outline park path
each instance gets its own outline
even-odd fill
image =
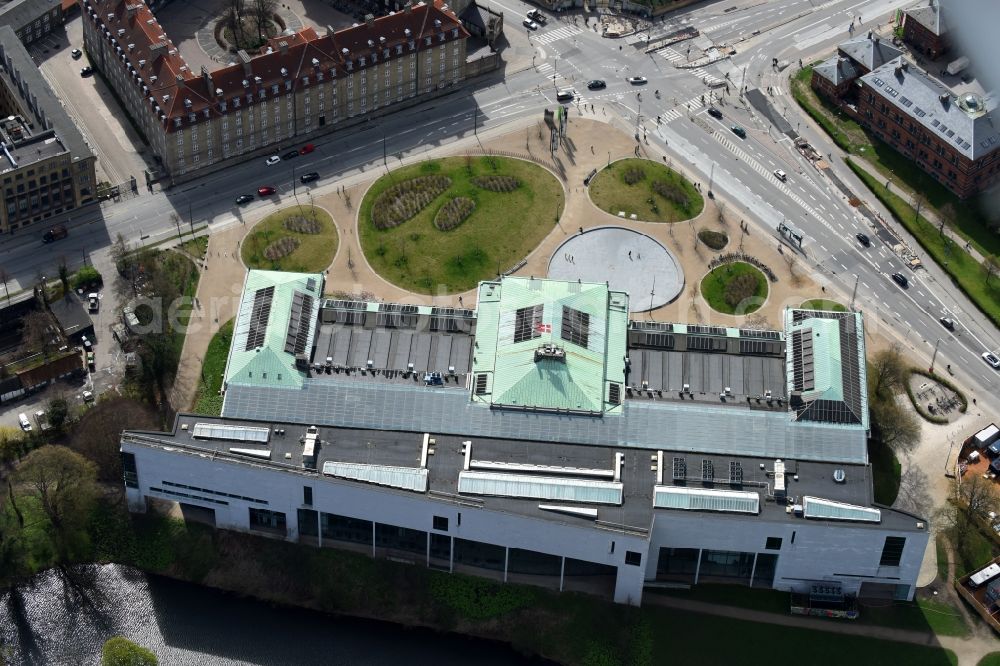
[[[644,597],[644,604],[655,605],[691,613],[696,613],[734,619],[806,629],[928,646],[937,646],[952,650],[958,657],[958,666],[975,666],[984,655],[997,650],[1000,646],[992,635],[986,636],[976,631],[976,624],[972,623],[973,633],[969,638],[937,636],[933,634],[889,627],[867,625],[851,622],[782,614],[647,593]]]

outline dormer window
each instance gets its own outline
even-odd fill
[[[278,84],[273,84],[271,88],[273,96],[279,94],[279,88]]]
[[[446,33],[443,32],[439,34],[439,41],[443,42],[446,38]]]
[[[318,71],[320,72],[317,72],[317,81],[321,82],[324,81],[324,74],[322,71]]]
[[[308,86],[309,84],[309,78],[308,76],[304,76],[302,79],[302,81],[303,85]]]
[[[253,94],[249,92],[246,96],[246,103],[251,105],[254,100]]]
[[[390,58],[390,51],[387,47],[383,52],[383,58],[387,60]]]
[[[353,63],[351,60],[347,60],[346,65],[346,69],[349,71],[353,70]]]
[[[203,114],[205,118],[209,118],[210,114],[210,110],[207,106],[203,111]]]
[[[396,50],[397,55],[398,55],[402,54],[403,48],[402,44],[398,44],[400,45],[397,45]]]
[[[285,82],[285,90],[287,91],[291,91],[293,83],[292,80],[288,80],[286,81]]]
[[[266,91],[262,89],[258,91],[258,98],[262,100],[266,99]]]
[[[225,113],[227,110],[227,102],[223,101],[219,103],[219,108],[220,112]]]
[[[429,36],[428,35],[425,39],[425,45],[430,46],[432,41],[432,38]]]
[[[189,118],[189,122],[193,124],[196,122],[196,114],[192,113],[190,113],[188,117]]]
[[[372,63],[378,62],[377,61],[377,53],[372,53],[371,55],[371,59]]]
[[[457,27],[452,29],[452,37],[457,39],[459,32]]]
[[[239,97],[234,97],[233,102],[233,107],[236,108],[240,108],[240,103],[241,101]]]
[[[408,43],[409,48],[411,51],[415,50],[415,42],[414,40],[410,40]]]
[[[180,127],[181,127],[182,122],[182,118],[180,117],[175,117],[174,120],[174,126],[179,128]]]
[[[366,59],[365,57],[361,57],[359,60],[359,66],[361,67],[365,67],[366,65]]]

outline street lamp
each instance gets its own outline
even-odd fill
[[[859,280],[859,274],[855,274],[855,282],[852,294],[850,308],[853,312],[856,296]]]
[[[931,364],[929,369],[929,373],[933,374],[934,370],[934,366],[938,352],[938,350],[941,340],[939,337],[936,342]]]

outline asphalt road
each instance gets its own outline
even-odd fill
[[[886,21],[894,9],[910,4],[908,0],[843,1],[791,0],[763,3],[747,1],[681,9],[645,32],[652,38],[689,25],[701,30],[698,46],[723,45],[737,50],[734,56],[698,69],[681,69],[689,57],[684,43],[647,55],[642,35],[620,40],[604,39],[582,15],[553,17],[530,40],[535,48],[534,67],[510,75],[502,82],[465,89],[417,107],[317,140],[315,153],[267,168],[261,158],[165,192],[146,193],[128,202],[91,210],[74,219],[70,237],[44,250],[35,233],[7,238],[0,247],[0,264],[23,285],[54,267],[61,255],[75,265],[86,255],[102,255],[119,232],[134,244],[155,242],[176,234],[179,227],[219,226],[238,223],[245,212],[272,206],[291,195],[296,176],[316,170],[324,177],[312,186],[326,189],[345,176],[382,167],[383,154],[389,162],[431,150],[483,129],[541,114],[542,108],[554,106],[556,89],[573,86],[578,92],[575,115],[594,104],[593,118],[617,120],[644,132],[649,143],[702,176],[702,184],[727,205],[727,214],[750,221],[752,233],[771,233],[786,220],[806,235],[801,260],[815,277],[851,295],[857,283],[856,303],[865,313],[868,330],[884,327],[929,360],[937,340],[941,340],[936,367],[951,363],[960,383],[981,398],[994,394],[999,376],[979,356],[1000,346],[999,334],[934,265],[915,272],[909,270],[825,176],[811,166],[785,137],[737,94],[741,83],[749,89],[774,85],[779,90],[767,99],[816,147],[828,146],[829,140],[813,132],[771,65],[772,57],[796,65],[829,54],[838,42],[848,37],[847,26],[861,14],[861,30]],[[514,0],[491,3],[505,11],[506,31],[525,31],[520,22],[530,5]],[[275,185],[279,196],[238,209],[232,199],[261,185]],[[834,154],[833,171],[865,200],[872,198]],[[701,96],[721,96],[722,121],[709,116]],[[937,320],[948,313],[960,323],[954,334],[944,329]],[[889,277],[898,270],[910,279],[909,289],[899,288]],[[588,91],[585,81],[597,78],[608,81],[605,90]],[[854,238],[859,231],[873,237],[872,248],[861,247]],[[647,85],[631,86],[625,78],[637,75],[648,77]],[[748,130],[745,140],[729,130],[734,123]],[[789,174],[782,183],[772,173],[777,168]],[[730,94],[708,86],[729,83]]]

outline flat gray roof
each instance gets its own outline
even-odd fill
[[[65,110],[10,25],[1,25],[0,30],[0,82],[19,97],[24,108],[34,116],[30,119],[36,124],[34,130],[37,134],[46,129],[54,129],[61,142],[70,152],[74,160],[94,157],[82,134]]]
[[[624,489],[622,506],[596,505],[599,521],[647,529],[653,520],[652,491],[657,479],[648,452],[624,450],[620,447],[559,444],[543,441],[478,437],[472,439],[472,460],[612,470],[616,451],[625,453],[621,479]],[[170,433],[125,433],[141,437],[145,445],[193,448],[191,452],[204,451],[245,464],[257,464],[315,474],[299,466],[307,424],[243,419],[225,419],[180,413]],[[461,444],[469,437],[429,431],[386,431],[327,426],[319,428],[320,445],[315,470],[322,470],[324,462],[370,463],[415,468],[419,466],[424,432],[434,438],[434,453],[427,458],[430,492],[456,495],[459,474],[465,464]],[[766,473],[773,469],[774,459],[724,455],[704,455],[664,450],[664,485],[673,485],[672,468],[674,456],[685,458],[688,471],[687,487],[729,489],[729,464],[739,462],[743,476],[742,490],[760,493],[760,515],[732,514],[734,520],[802,521],[766,497],[774,482]],[[872,505],[870,470],[866,465],[843,465],[785,460],[788,496],[809,495],[860,506]],[[270,460],[260,460],[229,453],[229,447],[264,449],[264,446],[223,440],[194,439],[191,434],[196,423],[219,423],[235,426],[267,427],[271,429],[269,440]],[[581,519],[538,509],[539,500],[462,494],[463,499],[480,503],[486,508],[578,525]],[[916,531],[916,519],[909,515],[883,508],[881,523],[848,523],[853,526]],[[699,480],[704,459],[712,462],[716,483],[704,483]],[[843,484],[833,481],[833,470],[844,469],[847,477]],[[341,483],[365,483],[358,481],[337,480]],[[410,492],[389,489],[385,492]]]
[[[0,5],[0,24],[12,27],[13,30],[19,30],[50,11],[61,7],[61,0],[13,0]],[[50,25],[54,22],[50,18]]]
[[[738,455],[861,463],[867,463],[866,430],[856,426],[795,421],[789,411],[768,411],[765,401],[743,401],[738,408],[681,401],[626,400],[622,416],[608,415],[601,417],[573,415],[566,412],[494,409],[471,402],[467,391],[384,382],[375,377],[351,379],[336,375],[305,379],[301,389],[248,386],[230,383],[224,398],[223,415],[232,419],[255,418],[299,423],[397,431],[439,432],[458,436],[537,440],[545,442],[652,449],[668,446],[675,450],[710,453],[725,451]]]

